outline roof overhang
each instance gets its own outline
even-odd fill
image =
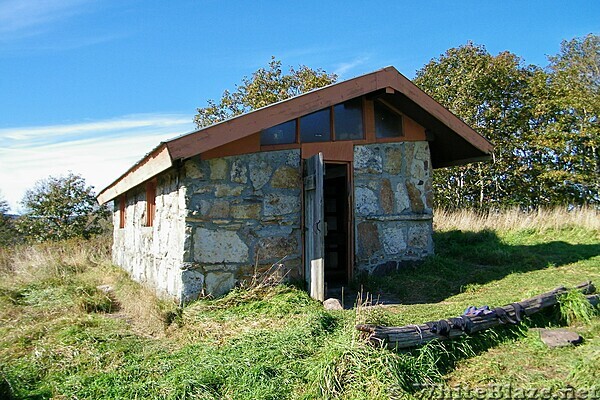
[[[101,191],[97,197],[98,203],[103,204],[117,197],[123,193],[145,181],[168,169],[173,165],[173,161],[169,154],[167,146],[162,143],[107,187]]]
[[[492,144],[397,71],[394,67],[387,67],[377,71],[302,94],[175,138],[162,143],[99,194],[98,201],[103,204],[171,167],[176,160],[186,159],[243,138],[265,129],[290,120],[357,97],[369,94],[386,97],[387,101],[393,102],[407,110],[410,117],[425,127],[432,136],[431,148],[433,168],[463,164],[489,159],[493,148]]]

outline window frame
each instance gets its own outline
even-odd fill
[[[360,96],[361,102],[361,118],[362,122],[361,137],[357,139],[346,139],[340,140],[336,138],[335,125],[335,106],[350,101],[357,99],[357,98],[350,99],[306,114],[301,116],[261,130],[261,140],[260,145],[261,149],[271,150],[272,149],[284,149],[308,143],[323,143],[340,141],[341,142],[362,142],[367,139],[368,125],[366,110],[365,96]],[[329,110],[329,122],[330,136],[329,140],[321,141],[301,141],[301,125],[300,120],[304,117],[325,110]],[[262,143],[262,132],[275,126],[290,122],[295,120],[296,134],[295,140],[293,143],[271,144],[266,144]]]
[[[155,178],[151,180],[146,182],[146,214],[145,227],[152,227],[154,224],[156,209],[157,182]]]
[[[119,201],[119,229],[124,229],[126,224],[126,195],[124,194],[120,196]]]
[[[405,128],[405,121],[404,114],[394,106],[388,102],[380,98],[378,98],[373,101],[372,105],[373,125],[373,134],[376,142],[394,142],[399,140],[397,139],[406,137]],[[376,113],[375,112],[376,103],[378,103],[400,118],[400,124],[401,130],[400,135],[392,137],[381,137],[377,136],[377,121],[375,117]]]

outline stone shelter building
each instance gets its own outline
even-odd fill
[[[323,301],[327,285],[346,284],[357,273],[387,273],[433,253],[431,169],[490,159],[492,144],[427,95],[391,66],[377,71],[300,95],[161,143],[98,195],[100,204],[112,202],[114,211],[113,261],[129,272],[133,279],[153,288],[161,295],[188,301],[203,295],[223,295],[240,281],[280,261],[290,276],[304,280],[312,296]]]

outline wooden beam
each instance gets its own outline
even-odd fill
[[[167,142],[172,159],[187,158],[223,145],[262,130],[296,118],[360,96],[378,89],[380,83],[377,77],[384,70],[380,70],[357,78],[335,84],[294,97],[225,121]]]
[[[132,167],[124,174],[114,182],[99,193],[97,199],[101,205],[113,199],[162,172],[170,168],[173,164],[166,145],[162,144],[146,156],[139,162]]]
[[[437,321],[416,325],[409,325],[401,327],[385,327],[365,324],[357,325],[356,329],[367,334],[368,340],[375,345],[385,344],[391,349],[403,349],[418,346],[435,340],[442,341],[456,338],[508,323],[518,323],[522,317],[529,316],[547,308],[557,305],[559,297],[569,291],[564,287],[559,287],[549,292],[515,303],[494,309],[490,312],[477,315],[456,317],[458,318]],[[585,294],[595,293],[595,288],[591,282],[578,285],[575,289]],[[592,304],[598,304],[598,296],[587,296],[588,301]],[[445,330],[440,333],[440,329]]]

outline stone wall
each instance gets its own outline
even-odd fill
[[[186,213],[185,198],[185,187],[180,185],[177,171],[172,170],[160,175],[157,180],[155,218],[152,227],[146,227],[146,190],[145,185],[141,185],[131,190],[127,193],[125,228],[119,229],[119,198],[114,200],[113,224],[114,222],[113,262],[126,270],[133,279],[156,290],[158,294],[166,297],[181,298],[182,285],[181,276],[181,267],[183,262],[185,231],[185,217]]]
[[[299,274],[301,266],[302,245],[301,240],[301,201],[302,187],[300,150],[285,150],[203,160],[196,156],[184,163],[187,211],[184,268],[182,276],[184,302],[202,294],[221,295],[227,292],[240,280],[252,278],[256,264],[258,272],[268,269],[274,263],[285,257],[285,268],[291,276]]]
[[[381,274],[398,269],[405,263],[415,261],[433,253],[432,228],[432,191],[430,154],[427,142],[405,142],[401,143],[373,144],[354,147],[355,244],[355,260],[358,271]]]

